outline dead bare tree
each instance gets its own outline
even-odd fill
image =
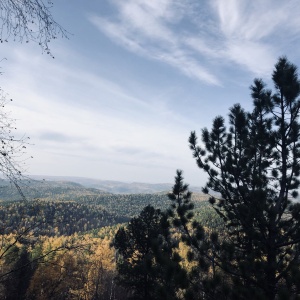
[[[50,41],[60,37],[68,37],[67,31],[55,21],[51,13],[51,9],[54,3],[50,0],[0,0],[0,42],[7,42],[12,39],[17,42],[26,42],[33,41],[38,43],[45,52],[53,57],[50,51],[49,45]]]
[[[15,119],[12,118],[10,112],[7,110],[6,105],[13,100],[12,99],[8,99],[8,95],[0,88],[0,176],[7,180],[16,187],[22,198],[25,200],[25,197],[21,190],[20,183],[21,179],[24,178],[23,173],[25,170],[25,162],[29,157],[24,156],[26,148],[28,144],[29,137],[24,136],[16,137],[15,133],[17,128],[15,126]]]
[[[67,31],[55,21],[51,13],[51,9],[54,3],[50,0],[0,0],[0,43],[7,42],[12,39],[17,42],[26,42],[33,41],[37,43],[41,46],[42,50],[53,56],[50,51],[49,46],[50,41],[59,37],[68,37]],[[23,177],[24,166],[24,162],[27,158],[23,156],[25,148],[28,143],[28,138],[24,136],[16,138],[15,131],[15,122],[5,108],[9,101],[7,94],[0,88],[0,177],[7,179],[16,187],[23,199],[25,198],[20,187],[20,181]]]

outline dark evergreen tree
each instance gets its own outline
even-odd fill
[[[236,299],[293,299],[300,296],[300,268],[299,264],[300,244],[300,205],[296,199],[298,195],[300,167],[299,118],[300,100],[299,102],[300,86],[296,66],[289,62],[286,57],[281,57],[275,66],[272,78],[275,86],[275,91],[268,90],[262,79],[256,79],[251,87],[251,93],[254,107],[252,112],[246,112],[238,103],[232,107],[229,114],[229,129],[227,129],[224,118],[219,116],[214,119],[212,129],[202,129],[202,146],[198,146],[196,134],[192,132],[189,140],[191,149],[199,167],[209,175],[208,183],[204,189],[205,193],[215,192],[210,201],[226,223],[227,237],[219,243],[220,251],[214,255],[214,264],[229,276]]]
[[[12,264],[12,272],[7,276],[3,279],[4,291],[5,299],[12,300],[19,300],[26,299],[26,292],[30,282],[32,276],[34,272],[34,267],[31,263],[30,259],[30,255],[25,247],[18,250],[18,256]],[[12,254],[11,259],[14,255]]]
[[[172,202],[171,207],[168,213],[172,220],[172,224],[176,229],[182,242],[186,244],[188,248],[187,258],[193,267],[188,272],[189,285],[185,290],[184,295],[184,299],[231,299],[229,294],[228,285],[224,279],[220,270],[216,265],[214,261],[214,257],[218,250],[218,243],[217,234],[211,230],[206,229],[198,222],[194,220],[194,212],[193,214],[194,205],[191,199],[192,194],[188,189],[188,185],[183,182],[182,171],[177,170],[175,181],[172,192],[168,194],[169,198]]]
[[[139,216],[132,219],[126,228],[120,228],[117,233],[114,240],[114,245],[120,255],[117,263],[118,277],[118,282],[128,290],[128,299],[141,299],[145,300],[164,299],[177,299],[179,289],[185,285],[185,273],[179,265],[180,259],[178,255],[174,250],[176,247],[170,233],[167,215],[163,214],[158,210],[149,205],[143,209]]]

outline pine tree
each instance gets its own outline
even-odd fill
[[[181,169],[176,171],[175,182],[171,193],[168,196],[172,203],[168,213],[171,221],[170,226],[174,226],[179,235],[180,240],[187,246],[188,250],[186,258],[192,266],[188,273],[188,278],[189,284],[186,288],[184,294],[184,299],[189,299],[193,300],[200,299],[231,299],[227,285],[222,273],[215,263],[215,256],[218,250],[218,238],[216,232],[204,228],[199,222],[194,219],[194,205],[191,199],[192,193],[188,190],[188,185],[184,183]]]
[[[300,268],[299,264],[300,244],[300,204],[295,199],[298,195],[300,167],[300,149],[299,136],[300,132],[299,115],[300,103],[299,99],[300,87],[296,66],[289,62],[286,57],[280,57],[273,72],[274,92],[267,89],[265,83],[260,79],[255,79],[251,89],[251,94],[253,101],[253,112],[246,112],[238,103],[232,107],[229,114],[229,129],[227,129],[224,118],[219,116],[214,119],[211,131],[204,127],[202,131],[202,140],[204,147],[198,145],[196,134],[192,132],[189,139],[190,147],[199,167],[207,173],[209,179],[203,191],[207,193],[215,192],[210,200],[217,213],[221,215],[227,227],[227,237],[220,242],[220,250],[214,257],[215,264],[229,276],[236,299],[274,299],[279,296],[282,300],[300,296]]]
[[[119,258],[117,262],[118,282],[128,290],[128,299],[141,299],[145,300],[164,299],[178,299],[177,294],[179,288],[183,287],[185,283],[185,273],[179,265],[180,259],[174,248],[176,247],[169,231],[169,225],[167,215],[149,205],[144,208],[138,217],[132,218],[126,228],[120,228],[117,233],[114,240],[114,246],[117,250],[119,254]]]

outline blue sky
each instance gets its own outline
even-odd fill
[[[206,177],[196,166],[187,142],[191,129],[200,133],[201,128],[210,126],[212,119],[217,115],[227,115],[229,107],[238,102],[250,109],[249,87],[255,77],[261,77],[272,86],[269,80],[273,67],[279,56],[285,55],[294,63],[300,66],[299,46],[300,42],[300,2],[296,1],[184,0],[85,0],[56,0],[52,10],[54,18],[70,32],[69,39],[59,39],[50,43],[54,59],[42,52],[36,43],[21,44],[11,41],[1,45],[1,56],[6,59],[1,62],[1,86],[14,100],[8,109],[17,120],[18,133],[30,136],[32,145],[28,147],[28,155],[35,157],[27,161],[27,173],[34,175],[60,175],[77,176],[133,182],[148,182],[152,183],[173,182],[176,168],[182,169],[187,182],[193,185],[203,185]]]

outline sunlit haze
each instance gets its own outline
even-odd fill
[[[279,56],[286,55],[291,62],[300,66],[300,1],[266,0],[262,1],[216,0],[203,1],[195,0],[97,0],[56,0],[53,4],[52,15],[69,33],[69,39],[58,39],[50,43],[53,59],[41,50],[38,44],[10,42],[1,44],[1,72],[1,86],[13,101],[7,109],[17,121],[18,134],[28,135],[32,144],[28,148],[28,156],[34,156],[27,163],[27,174],[32,175],[74,176],[131,182],[172,183],[176,169],[183,169],[186,183],[200,186],[205,183],[206,175],[197,167],[188,144],[189,131],[196,130],[200,136],[202,127],[210,127],[212,119],[218,115],[227,115],[229,107],[238,102],[250,110],[251,102],[249,87],[256,76],[264,79],[272,89],[270,80],[273,67]]]

